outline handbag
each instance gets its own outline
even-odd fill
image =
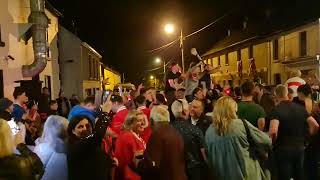
[[[271,149],[267,146],[264,146],[257,143],[253,140],[247,121],[243,119],[241,119],[244,125],[247,137],[247,138],[249,145],[249,154],[251,158],[255,160],[264,161],[268,159],[268,153],[270,150]]]

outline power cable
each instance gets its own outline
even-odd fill
[[[226,13],[222,16],[215,20],[209,24],[201,28],[194,32],[183,37],[183,38],[187,38],[196,34],[202,31],[216,23],[230,14],[233,10],[230,10],[230,11]],[[179,41],[180,39],[180,37],[176,39],[175,40],[168,43],[160,47],[150,50],[146,51],[149,53],[150,53],[160,50],[164,49],[171,46],[173,44]]]

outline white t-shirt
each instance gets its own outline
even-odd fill
[[[287,87],[292,89],[294,93],[293,94],[294,97],[298,96],[297,95],[297,88],[301,85],[307,84],[306,83],[302,78],[298,77],[294,77],[289,79],[288,79],[285,84]]]

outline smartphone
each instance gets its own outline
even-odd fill
[[[107,100],[111,93],[111,92],[107,90],[107,92],[106,90],[103,94],[102,100],[103,98],[102,102],[103,101],[104,104]]]
[[[18,125],[14,120],[13,118],[9,121],[8,122],[8,123],[10,127],[13,134],[14,135],[15,135],[20,131],[20,127]]]

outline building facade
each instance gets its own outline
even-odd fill
[[[227,37],[216,45],[202,56],[205,62],[212,65],[214,67],[221,66],[221,73],[217,73],[212,75],[214,82],[223,86],[227,84],[237,86],[244,81],[258,77],[262,80],[262,83],[269,85],[274,85],[284,83],[289,77],[289,72],[293,69],[297,69],[301,70],[303,78],[307,78],[308,74],[314,73],[320,75],[319,67],[320,43],[320,19],[308,22],[307,22],[288,29],[275,32],[262,36],[256,35],[244,36],[236,41],[228,40],[232,37]]]
[[[100,74],[100,62],[102,57],[96,50],[86,43],[81,41],[76,35],[64,28],[60,26],[58,38],[59,38],[59,54],[61,85],[62,89],[67,97],[71,97],[72,94],[76,94],[82,99],[90,95],[94,95],[96,91],[101,89]]]
[[[101,70],[100,68],[102,83],[101,82],[102,87],[100,87],[104,90],[113,90],[116,85],[121,83],[121,77],[120,73],[108,67],[101,65]]]
[[[30,64],[34,61],[34,57],[32,37],[29,39],[25,38],[31,26],[28,22],[28,18],[30,14],[30,0],[0,0],[0,75],[0,97],[4,96],[12,99],[13,88],[21,85],[17,81],[31,80],[31,77],[23,77],[22,72],[22,66]],[[56,10],[46,3],[45,13],[49,21],[47,32],[47,42],[48,46],[47,57],[47,63],[45,69],[35,78],[42,81],[42,87],[46,86],[51,90],[51,98],[57,98],[60,87],[58,56],[57,37],[58,29],[58,17],[61,15]]]

